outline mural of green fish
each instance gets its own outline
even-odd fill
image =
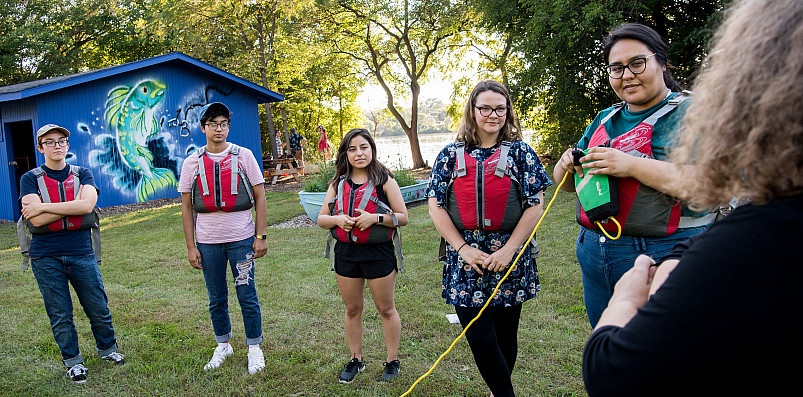
[[[166,88],[164,84],[151,80],[146,80],[133,87],[122,86],[114,89],[109,93],[106,105],[105,117],[111,130],[116,132],[116,142],[118,150],[125,163],[133,170],[139,173],[141,177],[136,187],[137,198],[140,203],[146,201],[156,192],[176,186],[176,178],[171,170],[164,168],[153,168],[153,155],[147,147],[147,139],[158,134],[158,123],[154,115],[154,108],[163,98]]]

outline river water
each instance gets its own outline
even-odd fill
[[[412,167],[412,156],[409,141],[406,135],[402,136],[388,137],[378,137],[375,139],[377,147],[378,159],[391,169],[404,169]],[[453,141],[455,136],[453,132],[443,134],[425,134],[419,135],[419,141],[422,157],[427,164],[431,166],[444,146]],[[530,143],[533,131],[524,131],[524,141]]]

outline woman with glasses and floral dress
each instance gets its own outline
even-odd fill
[[[679,194],[669,184],[673,167],[666,159],[676,135],[687,97],[668,71],[667,46],[653,29],[640,24],[630,23],[612,31],[606,40],[603,50],[606,71],[613,90],[623,102],[601,111],[587,128],[577,145],[578,149],[587,150],[575,165],[573,149],[566,150],[554,168],[553,177],[561,181],[566,173],[576,173],[580,177],[607,175],[616,181],[618,188],[618,214],[614,216],[621,226],[611,222],[595,224],[578,204],[577,219],[582,226],[577,241],[576,256],[581,267],[586,311],[592,327],[596,325],[612,294],[617,281],[632,265],[637,256],[643,254],[658,258],[667,254],[675,244],[704,230],[713,220],[715,214],[695,213],[687,210],[677,198]],[[575,184],[570,182],[563,184],[564,191],[575,192]],[[620,231],[619,239],[610,238]]]
[[[484,305],[490,300],[489,306],[467,331],[466,336],[480,373],[495,397],[514,396],[511,376],[517,353],[517,332],[523,302],[535,297],[540,288],[535,258],[535,248],[525,244],[541,215],[543,192],[551,183],[539,159],[531,147],[522,141],[521,130],[507,90],[502,84],[490,80],[481,82],[474,88],[466,102],[457,135],[457,141],[446,146],[435,160],[428,189],[429,213],[443,240],[441,257],[444,261],[442,295],[454,308],[463,328],[477,316]],[[520,259],[495,296],[493,291],[516,257],[524,249]]]

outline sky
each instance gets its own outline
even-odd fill
[[[445,103],[449,103],[450,97],[452,90],[452,84],[451,80],[445,80],[438,77],[435,77],[421,87],[420,101],[423,101],[430,98],[438,98]],[[387,98],[383,89],[378,84],[370,84],[365,86],[363,93],[358,98],[358,102],[363,109],[374,108],[374,109],[386,107]]]

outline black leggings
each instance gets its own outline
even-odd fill
[[[480,318],[472,324],[465,335],[471,349],[479,371],[487,385],[495,397],[503,397],[514,396],[511,375],[516,360],[517,350],[517,334],[522,305],[517,305],[508,307],[487,307]],[[456,313],[461,323],[464,328],[476,317],[481,308],[477,307],[463,307],[455,306]]]

